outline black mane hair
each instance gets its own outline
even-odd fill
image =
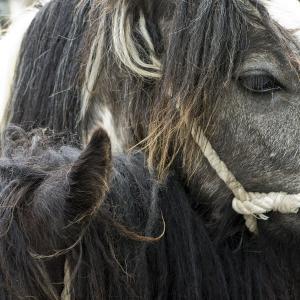
[[[21,124],[28,130],[33,127],[47,127],[53,129],[57,132],[66,131],[78,133],[77,125],[78,126],[80,107],[80,91],[78,79],[79,70],[81,65],[81,57],[84,47],[84,41],[83,34],[85,30],[89,5],[87,4],[81,6],[76,9],[78,1],[74,0],[68,1],[59,1],[55,0],[41,9],[28,30],[20,51],[18,66],[15,77],[15,84],[11,101],[11,105],[13,105],[13,122]],[[46,101],[39,101],[42,99]]]
[[[22,299],[26,297],[49,300],[59,299],[64,284],[72,299],[237,299],[299,299],[299,272],[296,265],[300,255],[291,250],[298,245],[284,246],[272,240],[266,240],[242,230],[243,225],[231,210],[224,211],[218,224],[209,224],[190,207],[191,198],[174,174],[170,174],[164,184],[159,183],[152,172],[146,166],[143,153],[135,153],[131,155],[114,157],[109,192],[102,203],[103,194],[95,198],[99,204],[88,204],[94,193],[91,189],[104,190],[85,181],[86,174],[94,174],[94,179],[103,174],[109,158],[105,153],[108,141],[103,133],[95,136],[80,156],[78,148],[61,145],[56,141],[55,149],[51,146],[53,138],[49,137],[42,131],[26,134],[15,126],[10,132],[6,150],[9,155],[0,160],[1,184],[1,221],[0,225],[1,239],[0,248],[1,260],[0,269],[1,299]],[[79,177],[68,183],[57,179],[57,171],[60,178],[65,178],[73,170]],[[76,184],[76,180],[81,182],[81,190],[70,198],[68,191],[73,191],[72,182]],[[101,168],[94,164],[89,164],[89,157],[101,157]],[[71,217],[73,221],[65,229],[64,222]],[[84,181],[90,187],[85,193]],[[86,220],[84,226],[79,225],[82,219]],[[45,158],[49,167],[44,168]],[[90,205],[98,208],[90,210]],[[22,148],[25,154],[20,156]]]

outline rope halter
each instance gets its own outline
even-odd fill
[[[235,177],[220,158],[206,137],[201,127],[194,122],[192,126],[192,131],[191,133],[194,140],[211,166],[226,185],[232,192],[234,196],[232,203],[232,208],[239,214],[243,215],[245,220],[246,226],[249,230],[251,232],[257,233],[257,219],[268,220],[268,218],[265,214],[272,211],[276,211],[284,214],[291,213],[298,213],[300,206],[300,194],[288,194],[284,192],[259,193],[247,192],[239,181]]]

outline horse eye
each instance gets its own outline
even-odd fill
[[[242,87],[249,91],[256,93],[273,93],[282,90],[282,85],[272,76],[268,74],[260,74],[256,75],[246,75],[239,77],[239,81]]]

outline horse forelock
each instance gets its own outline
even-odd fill
[[[221,95],[226,92],[227,88],[243,60],[254,51],[261,51],[278,52],[283,57],[282,61],[288,62],[298,73],[299,63],[298,55],[299,47],[293,35],[297,25],[287,26],[275,18],[272,10],[265,2],[253,1],[197,1],[190,4],[186,2],[178,3],[174,16],[168,42],[168,47],[163,57],[164,63],[162,67],[163,79],[159,85],[159,93],[153,107],[146,144],[149,151],[149,164],[157,166],[160,174],[166,174],[165,170],[169,168],[178,154],[191,177],[201,163],[201,158],[198,147],[185,136],[190,136],[192,119],[197,118],[202,127],[209,130],[208,135],[213,134],[214,128],[210,123],[218,104]],[[294,7],[298,9],[299,5],[298,1],[294,1]],[[265,36],[269,37],[267,42]]]

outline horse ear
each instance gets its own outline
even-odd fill
[[[112,164],[111,145],[110,140],[106,132],[102,129],[98,129],[92,136],[90,142],[72,166],[68,176],[70,186],[70,190],[65,205],[65,216],[67,222],[74,222],[79,220],[83,220],[87,217],[93,215],[101,205],[104,200],[107,190],[112,168]]]

